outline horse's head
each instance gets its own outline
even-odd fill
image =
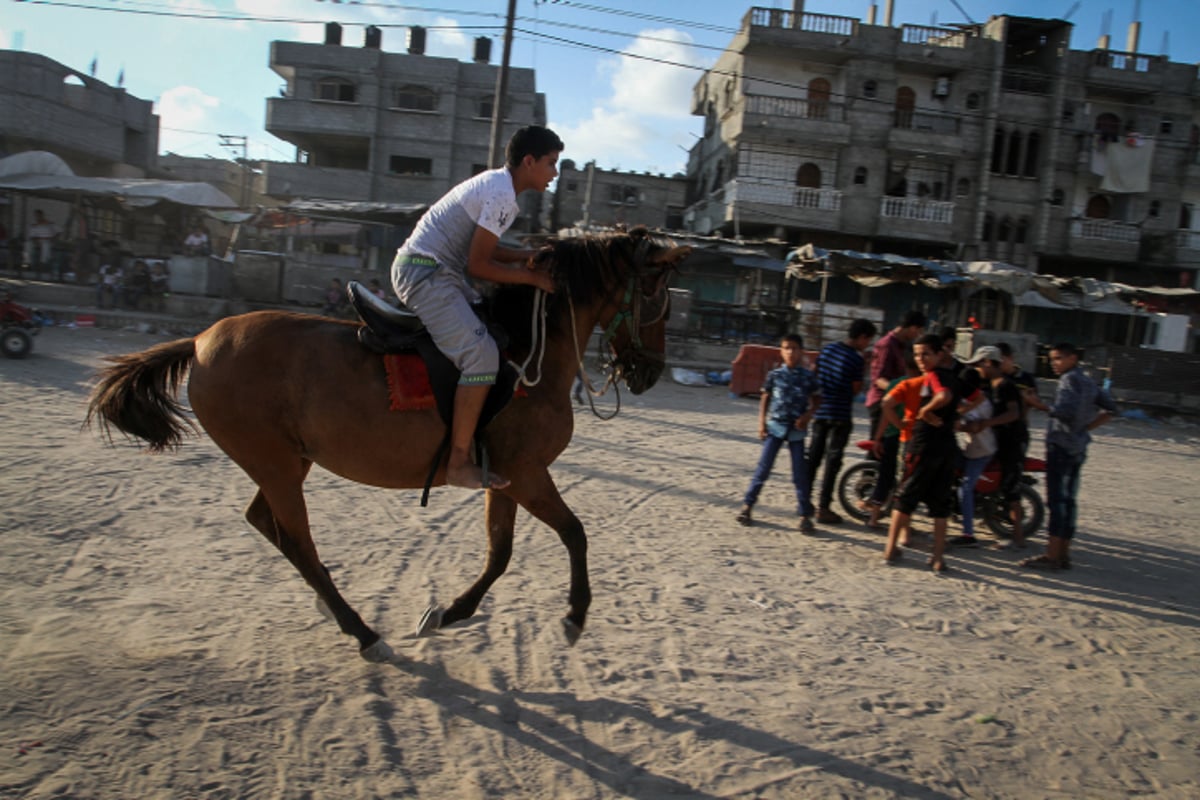
[[[670,310],[669,280],[672,272],[691,251],[690,247],[676,246],[669,238],[651,235],[643,227],[621,235],[612,256],[612,281],[608,302],[600,309],[598,324],[605,330],[605,339],[612,353],[613,380],[623,379],[633,394],[640,394],[654,385],[665,367],[666,325]]]

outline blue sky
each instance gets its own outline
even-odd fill
[[[86,73],[95,57],[98,78],[113,84],[123,70],[125,88],[136,96],[154,101],[161,119],[160,150],[190,155],[230,156],[217,135],[247,136],[249,157],[290,161],[294,148],[263,130],[266,98],[276,96],[283,81],[267,67],[271,40],[321,41],[324,21],[341,21],[345,44],[361,45],[364,25],[381,26],[384,50],[404,51],[407,25],[420,24],[429,28],[427,54],[468,60],[475,36],[493,36],[493,63],[498,63],[507,0],[394,1],[381,0],[0,0],[0,47],[40,53]],[[731,38],[750,6],[722,0],[518,0],[512,64],[536,69],[538,89],[546,94],[549,121],[568,145],[564,156],[580,163],[593,159],[603,168],[671,173],[684,170],[687,149],[701,130],[702,121],[688,113],[692,86]],[[1141,6],[1141,52],[1159,54],[1165,38],[1173,61],[1200,62],[1200,0],[1082,0],[1071,14],[1074,49],[1091,49],[1101,34],[1107,16],[1114,49],[1123,49],[1136,4]],[[947,24],[966,20],[960,8],[978,22],[994,14],[1063,17],[1077,4],[1072,0],[998,2],[938,0],[895,0],[894,24]],[[866,17],[869,1],[807,0],[807,12]],[[760,7],[791,8],[793,3],[759,0]],[[883,20],[883,0],[879,0],[878,22]]]

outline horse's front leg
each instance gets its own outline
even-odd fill
[[[418,634],[423,634],[468,618],[474,614],[483,598],[494,583],[505,571],[511,558],[514,527],[517,504],[512,498],[490,489],[486,494],[486,520],[488,539],[488,549],[484,568],[477,580],[444,611],[433,607],[429,608],[418,625]]]
[[[569,644],[574,645],[582,633],[591,601],[591,594],[587,563],[587,540],[583,525],[562,499],[548,471],[544,470],[533,479],[522,478],[520,484],[513,493],[519,503],[535,517],[555,530],[568,551],[570,569],[569,610],[563,621],[564,632]]]

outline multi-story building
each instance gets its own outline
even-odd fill
[[[785,238],[792,243],[935,258],[1004,261],[1056,274],[1089,276],[1144,285],[1194,286],[1200,266],[1200,83],[1197,67],[1138,52],[1136,22],[1125,51],[1109,50],[1107,40],[1091,51],[1070,50],[1072,26],[1066,21],[1004,16],[954,28],[864,23],[855,18],[804,13],[800,1],[794,11],[751,7],[730,45],[694,88],[693,113],[705,117],[704,137],[690,151],[685,226],[699,233]]]
[[[271,44],[270,67],[286,81],[278,96],[267,100],[266,127],[268,132],[297,146],[296,163],[263,162],[263,193],[279,199],[316,198],[399,203],[432,203],[453,186],[488,167],[493,102],[499,67],[490,64],[490,38],[476,38],[473,62],[424,55],[425,30],[410,28],[407,53],[384,52],[379,28],[367,27],[362,47],[342,46],[340,26],[329,24],[324,44],[277,41]],[[521,126],[546,123],[545,96],[537,92],[532,69],[510,68],[501,145]],[[539,198],[532,194],[521,198],[524,220],[514,227],[529,230],[537,218]]]
[[[648,173],[627,172],[599,169],[593,161],[578,169],[573,160],[565,159],[561,164],[551,215],[551,227],[556,230],[573,226],[630,227],[643,225],[653,229],[677,230],[681,228],[687,180],[681,175],[670,177]]]
[[[92,177],[143,177],[154,168],[158,143],[158,118],[153,112],[153,102],[131,96],[123,88],[111,86],[42,55],[20,51],[0,50],[0,106],[5,110],[0,116],[0,156],[32,150],[47,150],[62,158],[77,175]]]

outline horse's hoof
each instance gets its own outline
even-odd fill
[[[315,606],[322,616],[328,620],[332,621],[336,621],[336,618],[332,611],[324,600],[318,594],[315,598]]]
[[[580,637],[583,631],[581,627],[565,616],[562,620],[563,630],[569,645],[574,646]]]
[[[431,604],[424,612],[419,621],[416,628],[416,636],[420,637],[429,635],[440,628],[444,612],[440,607],[435,604]]]
[[[372,663],[387,663],[395,660],[395,654],[391,647],[381,638],[371,645],[360,650],[360,654],[363,659]]]

